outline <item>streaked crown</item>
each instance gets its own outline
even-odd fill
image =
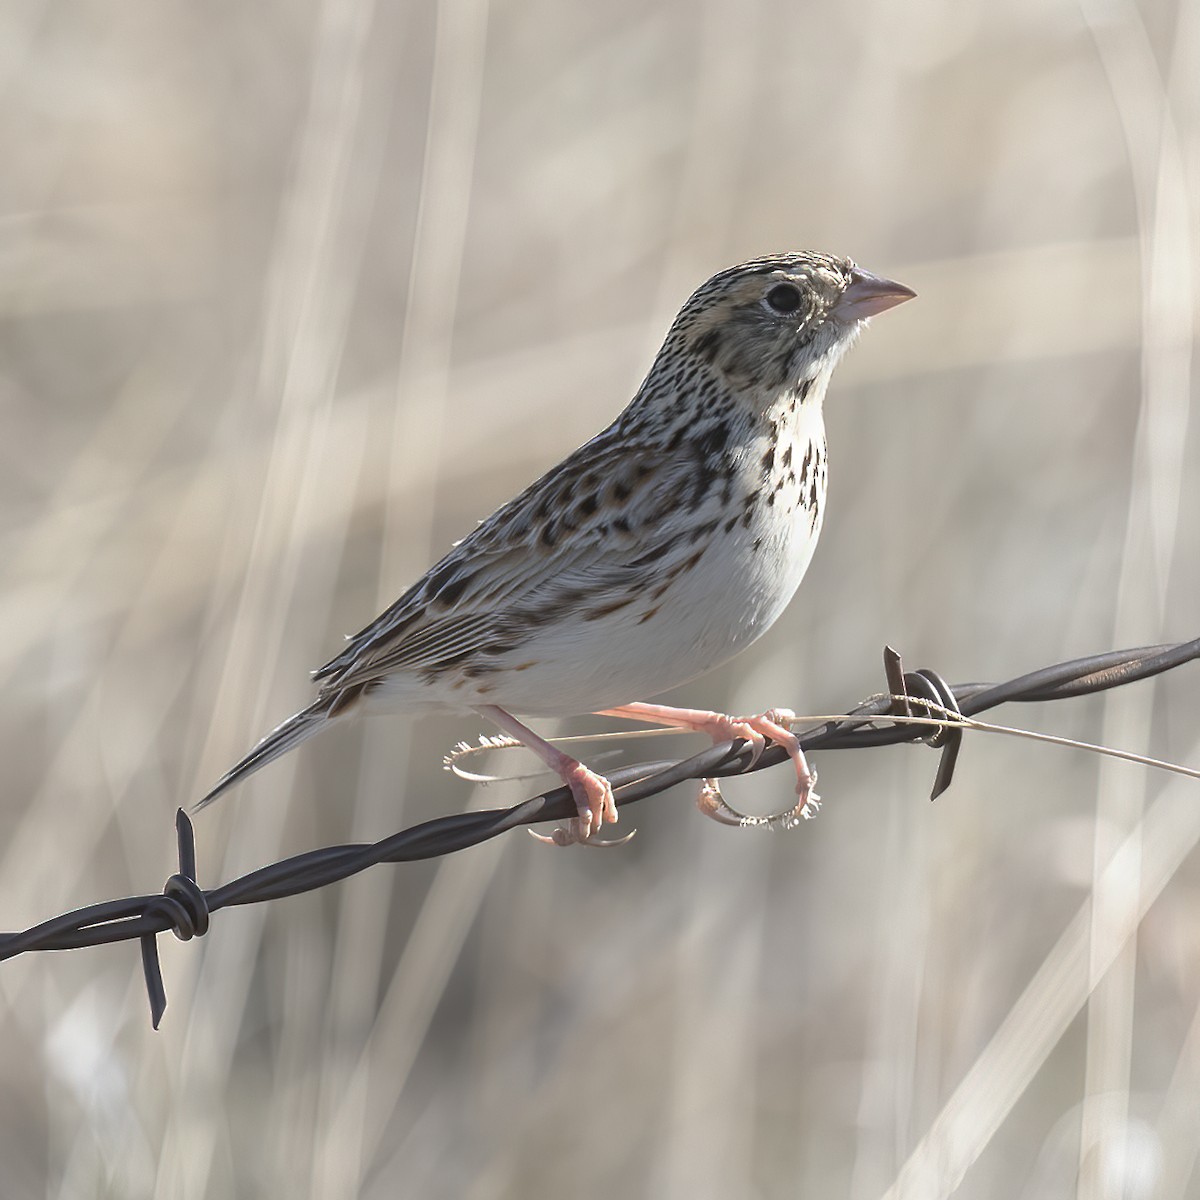
[[[668,335],[663,351],[696,356],[717,370],[728,384],[736,389],[793,387],[831,368],[852,343],[866,319],[915,295],[909,288],[860,269],[851,259],[807,251],[765,256],[719,272],[697,289],[681,309]]]

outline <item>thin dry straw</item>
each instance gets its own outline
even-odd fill
[[[943,712],[942,718],[933,717],[889,715],[885,718],[888,725],[915,725],[998,734],[1025,738],[1049,744],[1081,750],[1199,779],[1199,769],[1112,747],[1005,725],[977,721],[951,712],[932,702],[921,701],[934,712]],[[446,757],[446,764],[458,778],[477,783],[488,783],[532,778],[545,772],[500,776],[472,773],[457,766],[462,760],[485,751],[519,748],[523,745],[512,738],[488,738],[487,744],[471,745],[462,743]],[[670,735],[686,735],[689,731],[677,728],[648,727],[586,735],[575,735],[547,739],[557,746],[593,742],[619,742]],[[855,717],[844,714],[799,714],[788,723],[793,725],[833,722],[870,724],[877,728],[880,718],[871,716]],[[894,694],[886,694],[894,701],[912,698]]]

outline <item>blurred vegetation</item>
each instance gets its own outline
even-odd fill
[[[309,694],[305,676],[473,523],[613,417],[633,392],[681,300],[716,268],[765,251],[807,246],[842,253],[916,288],[920,299],[879,321],[839,371],[828,405],[832,466],[826,535],[798,600],[767,639],[675,699],[734,711],[839,709],[880,688],[883,642],[952,679],[1003,677],[1075,654],[1198,635],[1200,438],[1193,402],[1200,190],[1200,6],[1181,0],[934,0],[813,5],[782,1],[442,3],[8,0],[0,10],[0,611],[2,618],[0,924],[13,930],[83,902],[158,889],[171,868],[172,814]],[[631,812],[640,836],[619,853],[550,852],[517,835],[436,864],[384,869],[318,895],[221,915],[204,943],[162,946],[172,1008],[152,1035],[135,956],[127,946],[16,960],[0,968],[0,1155],[4,1196],[873,1197],[1011,1197],[1200,1197],[1200,868],[1200,792],[1185,781],[1013,739],[971,739],[946,797],[925,801],[936,758],[921,748],[818,758],[825,810],[794,836],[752,836],[699,819],[686,788]],[[207,886],[283,854],[525,794],[527,783],[473,789],[441,771],[441,754],[478,723],[449,718],[333,732],[271,768],[198,821],[201,879]],[[1107,699],[1000,713],[998,718],[1198,764],[1195,670]],[[791,783],[781,770],[727,789],[738,805],[777,808]]]

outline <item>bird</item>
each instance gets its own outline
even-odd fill
[[[609,425],[480,523],[314,674],[316,699],[272,730],[196,804],[200,809],[257,770],[330,726],[366,713],[475,712],[530,750],[571,790],[578,815],[541,839],[563,845],[598,842],[599,829],[618,820],[609,780],[543,739],[519,718],[605,715],[705,733],[718,742],[744,737],[758,755],[768,740],[784,746],[796,769],[797,811],[812,798],[813,777],[783,708],[747,717],[649,703],[644,699],[689,682],[741,652],[770,628],[795,595],[815,550],[825,514],[828,463],[822,408],[832,373],[870,318],[916,296],[913,290],[830,253],[799,251],[767,255],[718,271],[683,304],[635,397]]]

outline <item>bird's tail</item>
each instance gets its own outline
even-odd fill
[[[330,696],[322,696],[306,708],[290,717],[269,733],[242,759],[227,772],[208,793],[193,806],[192,811],[196,812],[210,804],[227,790],[268,763],[280,757],[327,726],[334,717]]]

